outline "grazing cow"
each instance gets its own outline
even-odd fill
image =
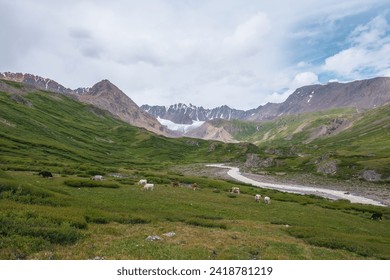
[[[145,179],[141,179],[140,181],[139,179],[138,185],[146,185],[147,184],[147,180]]]
[[[45,178],[53,177],[52,173],[48,171],[42,171],[37,174]]]
[[[103,180],[103,176],[101,175],[96,175],[91,178],[91,179],[95,181],[102,181]]]
[[[271,201],[270,197],[266,196],[265,198],[264,196],[264,203],[266,204],[270,204],[271,202]]]
[[[231,193],[235,193],[240,194],[240,189],[237,187],[232,187],[230,191]]]
[[[261,198],[261,195],[260,194],[256,194],[255,196],[255,200],[256,202],[260,202]]]
[[[194,191],[197,190],[198,187],[197,183],[192,184],[191,186]]]
[[[154,186],[154,184],[145,184],[143,188],[143,190],[153,190]]]
[[[380,213],[376,212],[372,214],[371,219],[376,220],[382,220],[382,213]]]

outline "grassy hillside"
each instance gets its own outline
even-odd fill
[[[114,170],[119,167],[150,166],[162,166],[174,163],[224,161],[239,160],[246,151],[257,150],[255,146],[250,144],[234,145],[190,139],[174,139],[159,137],[142,129],[136,128],[112,117],[106,112],[91,106],[80,103],[61,95],[45,92],[37,92],[24,95],[0,93],[0,146],[1,168],[20,170],[39,170],[44,167],[59,172],[73,172],[80,169],[99,168]]]
[[[238,183],[199,176],[185,176],[169,168],[174,166],[197,162],[204,163],[208,162],[243,161],[248,153],[261,155],[261,149],[251,144],[227,144],[191,139],[166,139],[129,125],[111,117],[108,113],[77,102],[65,96],[45,92],[23,93],[23,85],[8,83],[14,90],[0,94],[0,259],[291,259],[390,259],[390,208],[351,204],[346,201],[331,201],[313,196],[303,196],[258,189]],[[272,198],[271,205],[255,203],[253,195],[259,192]],[[144,178],[155,185],[154,191],[144,191],[136,182]],[[52,171],[54,177],[46,179],[37,175],[42,170]],[[102,182],[89,180],[93,174],[102,174],[106,178]],[[383,221],[370,220],[371,215],[378,212],[383,214]],[[241,189],[241,195],[231,195],[229,189],[234,186]],[[148,241],[146,237],[159,235],[164,240]],[[195,182],[199,187],[195,192],[190,186]],[[173,237],[164,236],[170,232],[176,233]]]
[[[283,116],[273,121],[265,122],[219,121],[214,124],[218,126],[224,126],[237,140],[254,142],[268,155],[260,154],[262,158],[270,158],[279,163],[261,169],[268,171],[283,171],[312,173],[316,174],[319,166],[329,164],[335,164],[337,170],[331,174],[343,179],[359,178],[364,170],[372,170],[381,175],[382,182],[386,182],[390,176],[390,104],[366,111],[358,113],[353,109],[336,109],[327,111],[297,115]]]

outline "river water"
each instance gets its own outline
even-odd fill
[[[208,167],[213,167],[229,169],[227,173],[229,176],[241,182],[249,184],[260,188],[273,189],[285,192],[301,194],[312,194],[336,200],[337,199],[344,199],[348,200],[352,203],[357,203],[374,205],[379,206],[387,206],[380,202],[367,198],[347,193],[342,191],[322,188],[304,186],[302,185],[279,184],[264,182],[257,181],[246,177],[240,173],[239,168],[236,167],[226,166],[223,164],[209,164]]]

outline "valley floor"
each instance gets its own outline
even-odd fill
[[[249,179],[246,183],[250,183],[251,179],[259,184],[269,184],[273,189],[284,190],[296,187],[295,193],[312,194],[334,199],[348,199],[355,203],[359,203],[386,206],[390,206],[390,185],[367,182],[359,180],[353,180],[343,181],[322,176],[317,176],[310,174],[292,174],[282,173],[277,175],[263,174],[257,174],[246,172],[241,172],[242,176]],[[195,173],[222,179],[235,179],[244,182],[238,178],[234,178],[234,174],[221,166],[192,166],[188,168],[180,166],[180,170],[188,174]],[[228,172],[232,173],[229,176]]]

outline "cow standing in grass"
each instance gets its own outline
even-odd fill
[[[42,171],[37,174],[45,178],[52,178],[53,176],[51,172],[47,171]]]
[[[255,197],[255,202],[259,203],[261,199],[261,195],[260,194],[256,194]]]
[[[143,188],[143,190],[153,190],[154,188],[154,184],[145,184]]]
[[[140,181],[139,179],[138,185],[146,185],[147,184],[147,180],[145,179],[141,179]]]
[[[266,196],[265,198],[264,196],[264,203],[266,204],[270,204],[271,202],[271,201],[270,197]]]
[[[103,176],[101,175],[96,175],[91,178],[91,179],[95,181],[102,181],[103,180]]]
[[[376,212],[372,214],[371,219],[376,220],[382,220],[382,213],[380,213]]]
[[[232,187],[230,191],[231,193],[235,193],[240,194],[240,188],[236,187]]]

